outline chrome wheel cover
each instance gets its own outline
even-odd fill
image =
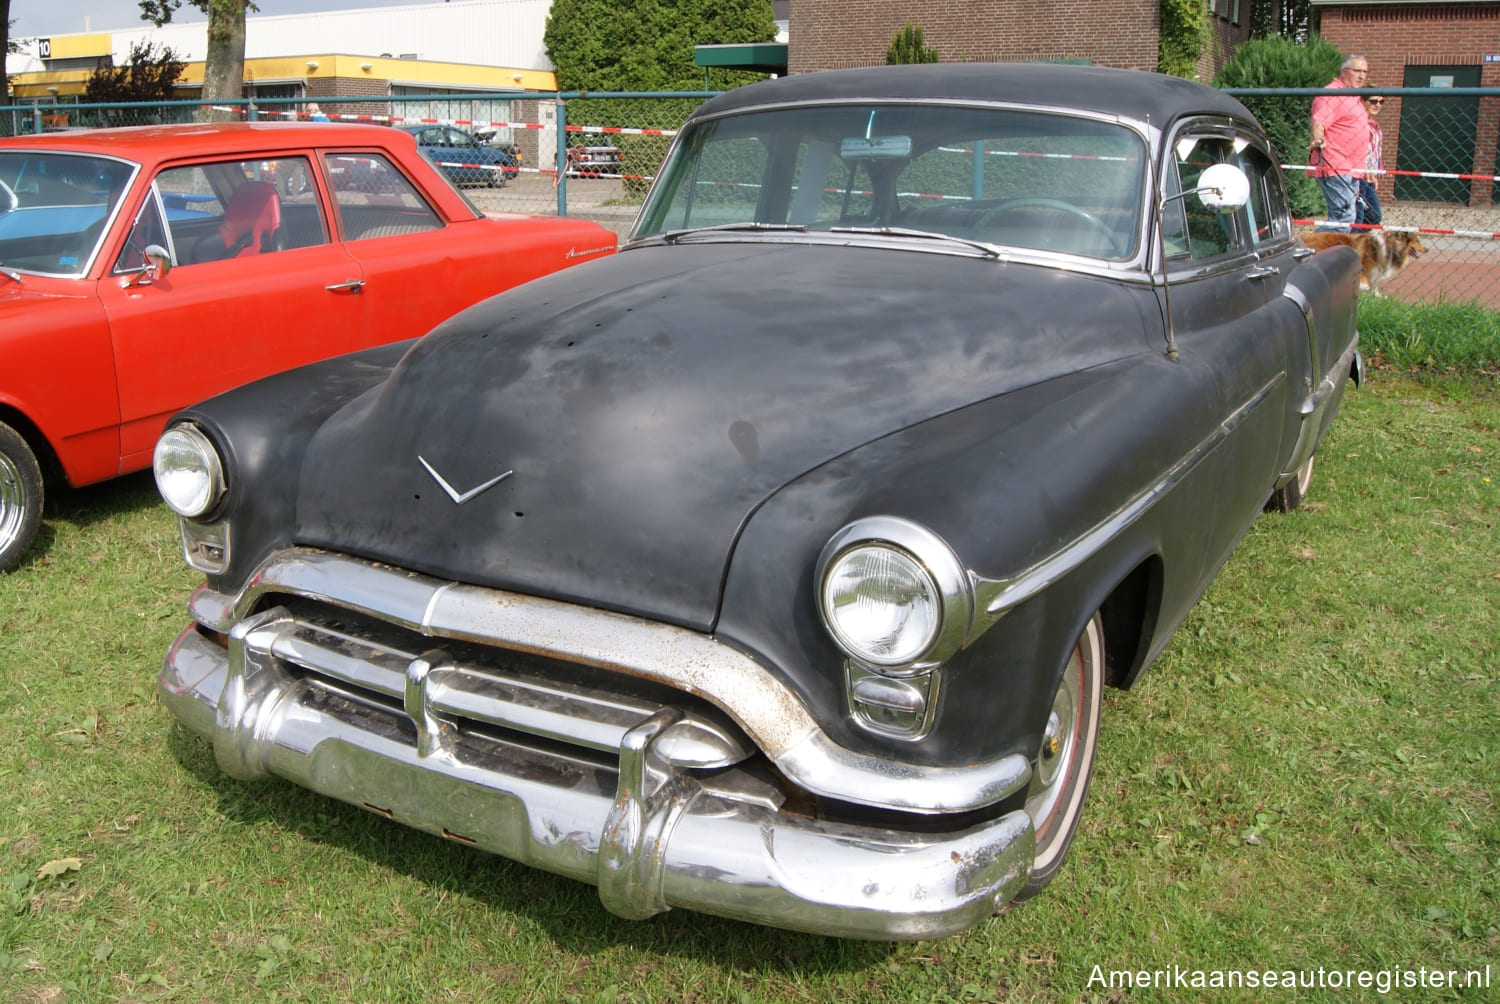
[[[1102,634],[1097,616],[1089,622],[1072,652],[1049,713],[1025,805],[1036,832],[1035,872],[1050,867],[1067,848],[1082,805],[1096,745],[1103,684]]]
[[[12,458],[0,452],[0,551],[4,551],[15,542],[25,521],[27,497],[20,470]]]

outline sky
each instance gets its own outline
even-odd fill
[[[107,31],[142,26],[138,0],[10,0],[10,17],[15,22],[10,30],[12,38],[53,35],[87,31]],[[432,2],[438,0],[256,0],[257,11],[250,16],[278,15]],[[207,18],[187,1],[174,18],[180,21],[201,21]]]

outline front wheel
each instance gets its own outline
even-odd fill
[[[1291,512],[1300,506],[1310,486],[1314,462],[1314,458],[1310,456],[1287,484],[1273,491],[1265,506],[1267,511]]]
[[[1077,828],[1096,755],[1104,676],[1104,648],[1100,615],[1096,614],[1089,621],[1071,653],[1048,716],[1025,805],[1036,834],[1036,846],[1031,876],[1014,900],[1019,902],[1039,893],[1059,871]]]
[[[37,461],[26,441],[7,424],[0,423],[0,573],[11,571],[18,565],[30,546],[40,526],[44,499],[44,489],[41,471]]]

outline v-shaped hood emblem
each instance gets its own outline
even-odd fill
[[[508,470],[487,481],[461,493],[454,488],[432,465],[419,455],[418,459],[421,464],[443,489],[455,504],[462,505],[513,474],[513,470]]]

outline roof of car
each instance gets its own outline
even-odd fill
[[[1047,107],[1083,109],[1164,124],[1191,112],[1250,118],[1248,111],[1235,99],[1202,84],[1158,73],[1061,64],[989,63],[894,65],[800,74],[737,88],[707,101],[694,114],[694,118],[778,103],[914,100],[961,102],[998,102]]]
[[[202,123],[75,130],[17,136],[0,140],[0,150],[23,148],[80,152],[116,157],[139,162],[152,162],[185,155],[220,153],[255,153],[293,146],[388,146],[396,131],[382,126],[312,122],[250,122],[246,123]]]

